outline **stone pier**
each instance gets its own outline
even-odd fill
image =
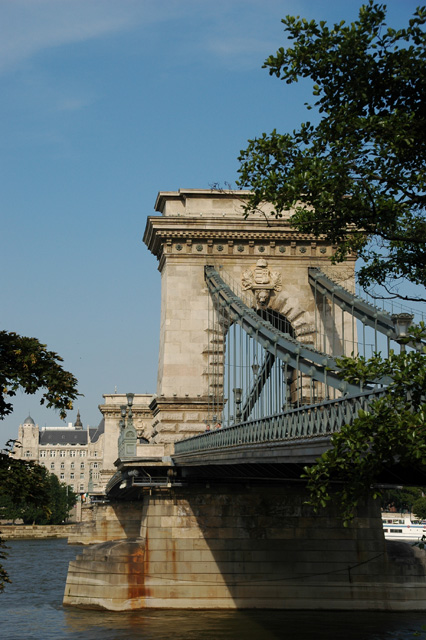
[[[207,609],[242,608],[360,610],[426,610],[426,585],[424,552],[402,543],[385,543],[380,515],[376,503],[367,504],[350,528],[343,527],[337,513],[330,510],[316,515],[303,503],[306,498],[303,486],[287,483],[282,487],[270,486],[201,485],[148,494],[142,499],[139,535],[135,536],[134,526],[121,540],[109,540],[87,549],[70,565],[63,604],[91,608],[103,608],[116,611],[149,608],[194,608]],[[129,512],[136,514],[137,505],[129,504]]]

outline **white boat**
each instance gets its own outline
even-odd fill
[[[426,535],[426,522],[423,522],[417,519],[411,519],[411,514],[391,514],[382,514],[383,527],[385,539],[390,540],[397,540],[416,541],[422,538],[422,536]]]

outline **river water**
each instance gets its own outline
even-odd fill
[[[405,640],[426,639],[426,632],[421,629],[426,623],[426,613],[337,612],[263,611],[153,611],[115,613],[64,608],[62,602],[68,564],[81,551],[80,547],[70,547],[65,540],[24,540],[8,542],[9,556],[4,563],[13,581],[0,596],[0,640],[210,640]]]

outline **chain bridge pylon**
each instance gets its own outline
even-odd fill
[[[170,454],[176,441],[237,420],[238,410],[246,420],[253,411],[271,411],[270,400],[273,393],[282,405],[299,406],[320,398],[326,399],[330,387],[334,398],[343,393],[342,383],[333,372],[327,373],[329,358],[357,350],[357,325],[348,309],[335,313],[334,302],[312,285],[313,268],[350,292],[354,291],[355,255],[342,264],[332,265],[330,261],[334,248],[325,240],[297,232],[290,225],[291,210],[279,220],[270,216],[270,206],[244,219],[243,210],[247,193],[239,191],[181,190],[177,192],[163,192],[158,195],[155,208],[161,215],[148,218],[143,241],[157,258],[161,279],[161,307],[160,340],[157,392],[152,405],[154,416],[154,442],[165,445]],[[266,349],[267,357],[257,349],[262,347],[256,339],[256,329],[251,326],[252,335],[249,340],[236,328],[242,324],[238,309],[226,315],[215,302],[214,278],[224,279],[234,294],[239,294],[260,324],[268,323],[304,351],[319,352],[315,363],[298,356],[298,367],[287,351],[288,364],[281,360],[282,367],[273,366],[274,349]],[[229,364],[232,350],[241,357],[243,349],[248,349],[244,364]],[[243,381],[257,368],[257,378],[250,391],[243,389]],[[245,405],[236,402],[234,389],[246,391]],[[274,380],[275,390],[265,388],[264,379]],[[322,374],[310,377],[311,367]],[[279,369],[280,381],[270,371]]]

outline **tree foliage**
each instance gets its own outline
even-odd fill
[[[10,446],[14,441],[9,441],[4,451],[0,452],[0,519],[23,519],[25,523],[44,524],[61,524],[67,517],[70,509],[76,502],[76,494],[43,466],[35,462],[22,459],[16,459],[10,455]]]
[[[47,503],[43,505],[31,503],[22,505],[19,516],[23,519],[24,524],[49,525],[56,525],[64,523],[68,517],[70,509],[76,504],[77,495],[69,487],[59,481],[56,475],[47,472],[47,479],[48,494]]]
[[[39,403],[59,410],[61,419],[65,418],[67,410],[71,410],[78,395],[76,378],[61,366],[62,358],[54,352],[48,350],[38,339],[18,335],[17,333],[1,330],[0,335],[0,420],[13,411],[13,405],[7,399],[15,396],[18,389],[22,389],[26,394],[34,394],[41,389],[45,390]],[[12,441],[8,441],[5,450],[0,452],[0,516],[12,519],[22,518],[26,521],[55,524],[63,521],[75,500],[75,495],[63,485],[43,467],[30,461],[16,460],[10,456]],[[7,573],[0,562],[0,592],[3,591],[5,583],[10,581]],[[5,547],[0,538],[0,561],[6,557]]]
[[[387,488],[382,491],[381,504],[382,510],[387,512],[392,511],[399,513],[408,512],[413,512],[413,506],[416,501],[422,497],[424,493],[424,489],[417,487],[406,487],[402,486],[394,488]]]
[[[14,458],[10,454],[14,441],[8,441],[4,450],[0,451],[0,519],[22,519],[27,524],[60,524],[67,518],[69,511],[76,503],[76,494],[64,484],[59,482],[58,478],[44,467],[32,461]],[[10,581],[7,573],[0,563],[0,594],[4,587],[5,583]],[[6,557],[5,545],[0,541],[0,561]]]
[[[323,506],[337,497],[340,501],[345,522],[349,522],[355,514],[358,505],[373,492],[374,498],[381,497],[381,490],[373,487],[378,483],[383,472],[396,467],[426,472],[426,347],[421,351],[415,350],[399,353],[390,352],[389,358],[384,359],[378,354],[367,360],[361,356],[354,358],[343,357],[337,360],[341,373],[345,380],[366,385],[373,384],[384,377],[390,379],[382,397],[373,402],[367,411],[360,411],[352,423],[345,426],[331,438],[331,448],[322,455],[312,467],[306,467],[304,477],[308,480],[309,502],[316,508]],[[419,328],[411,328],[406,342],[426,338],[426,328],[423,323]]]
[[[263,202],[273,203],[277,218],[284,210],[295,209],[291,222],[298,230],[327,238],[337,246],[334,261],[341,261],[354,251],[365,260],[358,277],[363,286],[381,285],[393,292],[401,278],[426,287],[426,35],[425,31],[426,7],[418,8],[406,27],[395,29],[386,26],[386,6],[371,1],[360,8],[358,20],[349,25],[343,21],[330,27],[323,21],[319,22],[288,16],[282,21],[292,46],[286,49],[281,48],[264,63],[270,74],[290,84],[309,77],[313,82],[314,105],[319,113],[319,124],[306,122],[291,133],[274,132],[249,141],[248,148],[240,153],[239,185],[252,190],[246,213],[259,208]],[[407,293],[399,293],[402,298],[411,299]]]
[[[412,511],[418,519],[422,520],[426,520],[426,498],[424,497],[419,497],[412,505]]]
[[[1,563],[1,561],[7,558],[7,546],[0,537],[0,595],[4,590],[6,583],[10,583],[11,581],[6,570],[4,568]]]
[[[16,460],[9,455],[13,441],[8,441],[4,450],[0,451],[0,518],[6,517],[19,518],[19,509],[24,500],[29,504],[36,504],[45,505],[48,493],[45,481],[45,470],[40,466],[30,461]],[[5,583],[10,582],[8,574],[0,562],[0,593],[4,590]],[[6,557],[7,552],[2,550],[0,554],[0,561]],[[13,513],[7,514],[3,507],[12,509]],[[4,543],[0,549],[5,549]]]
[[[17,389],[21,389],[28,394],[34,394],[40,389],[45,389],[40,402],[48,407],[58,409],[62,420],[66,415],[66,411],[72,409],[73,402],[78,396],[76,378],[70,373],[64,370],[60,363],[64,360],[59,355],[46,349],[46,345],[41,344],[38,339],[22,336],[15,333],[2,330],[0,336],[0,420],[13,411],[12,404],[6,399],[16,395]]]
[[[15,459],[10,454],[12,445],[14,441],[8,441],[5,449],[0,452],[0,500],[5,500],[9,504],[13,504],[17,510],[25,503],[29,504],[46,505],[48,500],[47,470],[43,467],[35,462],[22,459]]]

